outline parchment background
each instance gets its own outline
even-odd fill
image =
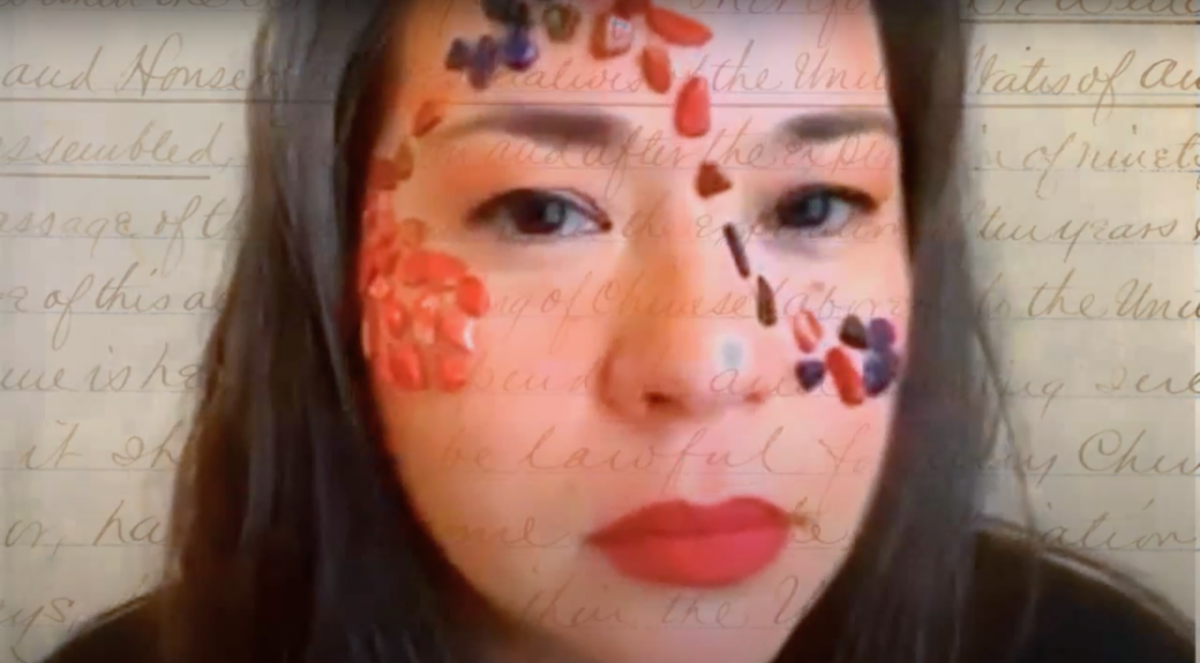
[[[179,448],[193,362],[219,293],[214,288],[239,201],[249,45],[257,19],[254,0],[213,0],[160,7],[157,0],[0,0],[0,663],[35,660],[94,611],[135,592],[156,572],[169,482]],[[1191,614],[1195,603],[1196,398],[1200,391],[1195,345],[1200,290],[1195,273],[1200,146],[1198,131],[1197,21],[1183,2],[1094,2],[986,0],[973,8],[977,23],[968,123],[979,199],[967,217],[981,255],[981,285],[992,286],[980,304],[993,314],[1012,357],[1008,372],[1035,503],[1050,534],[1134,570]],[[706,0],[704,12],[750,12],[750,2]],[[995,509],[1011,508],[1011,491],[998,490]]]

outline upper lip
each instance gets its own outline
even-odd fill
[[[698,505],[682,500],[673,500],[651,504],[632,511],[593,533],[588,538],[589,542],[600,545],[647,537],[683,537],[733,533],[753,529],[787,527],[789,515],[777,506],[759,498],[740,497],[711,505]]]

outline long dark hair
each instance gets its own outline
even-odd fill
[[[414,517],[379,439],[379,425],[357,344],[358,303],[352,287],[367,158],[381,125],[380,85],[401,75],[386,64],[396,20],[410,2],[367,0],[342,2],[295,2],[268,15],[256,46],[257,87],[250,105],[248,205],[228,280],[228,296],[205,349],[201,393],[176,485],[162,617],[169,660],[181,663],[396,662],[473,660],[445,587],[459,580]],[[911,372],[899,395],[897,419],[868,517],[845,565],[825,592],[813,620],[837,614],[843,639],[831,655],[844,662],[951,661],[959,648],[972,567],[985,459],[992,455],[998,404],[976,387],[996,363],[976,310],[961,213],[960,131],[968,38],[957,1],[913,0],[903,3],[874,1],[900,133],[907,234],[918,295],[909,335]]]

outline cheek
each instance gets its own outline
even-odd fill
[[[362,344],[364,355],[380,383],[400,392],[434,390],[451,393],[460,391],[466,386],[477,352],[475,333],[477,322],[490,310],[491,298],[486,283],[459,257],[426,246],[428,227],[419,219],[407,218],[396,222],[388,194],[377,195],[367,213],[371,217],[359,262],[359,288],[363,299]]]

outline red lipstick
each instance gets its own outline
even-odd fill
[[[736,584],[756,574],[776,559],[786,545],[790,519],[787,513],[770,503],[760,499],[747,497],[728,500],[720,504],[701,506],[678,500],[652,504],[629,513],[589,536],[586,541],[601,552],[620,573],[634,579],[667,585],[712,588]]]

